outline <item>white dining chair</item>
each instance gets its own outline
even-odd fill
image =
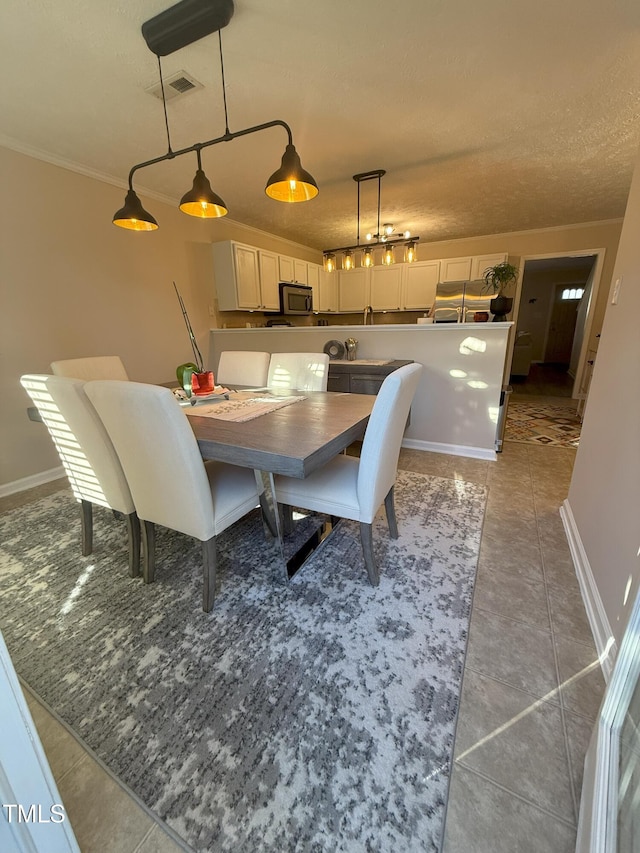
[[[278,504],[288,507],[297,507],[359,522],[361,539],[365,564],[370,582],[376,587],[379,583],[379,573],[373,552],[373,519],[384,501],[390,535],[393,539],[398,537],[394,503],[394,487],[401,444],[410,408],[422,370],[422,365],[413,363],[397,369],[386,377],[377,396],[367,426],[359,458],[348,455],[339,455],[304,479],[275,476],[275,486]]]
[[[29,374],[21,377],[21,383],[33,401],[54,442],[75,497],[81,506],[82,538],[82,552],[85,557],[93,552],[93,504],[110,508],[124,517],[127,526],[129,550],[129,572],[132,577],[140,575],[140,530],[132,496],[118,457],[106,430],[84,391],[85,383],[81,380],[59,376]]]
[[[56,375],[81,379],[86,381],[104,379],[128,380],[129,378],[123,363],[118,355],[112,356],[99,356],[55,361],[51,363],[52,372]]]
[[[251,388],[264,388],[267,382],[270,357],[270,353],[264,352],[242,351],[223,351],[220,355],[216,376],[217,384],[227,386],[243,386]]]
[[[271,354],[267,379],[267,387],[277,389],[287,389],[305,391],[327,391],[329,357],[326,353],[310,352],[284,352]]]
[[[117,451],[128,481],[141,525],[144,583],[153,582],[155,573],[155,523],[201,540],[203,547],[203,608],[207,613],[212,609],[215,593],[216,557],[216,536],[260,504],[255,475],[252,470],[219,462],[204,462],[188,419],[168,388],[132,382],[103,380],[86,383],[86,392],[101,418]]]

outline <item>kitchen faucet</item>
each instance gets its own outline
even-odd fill
[[[373,325],[373,311],[372,306],[368,305],[364,308],[363,317],[363,325],[367,325],[367,320],[369,314],[370,316],[370,324]]]

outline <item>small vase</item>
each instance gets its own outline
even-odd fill
[[[513,304],[513,298],[502,296],[498,296],[490,301],[490,310],[494,315],[493,322],[502,322],[506,319],[506,315],[510,312]]]
[[[197,396],[205,395],[213,393],[215,385],[214,384],[214,375],[212,371],[205,371],[203,372],[193,372],[191,377],[192,391]]]

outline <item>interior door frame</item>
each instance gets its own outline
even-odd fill
[[[577,398],[581,387],[582,377],[585,369],[596,304],[603,271],[606,249],[602,247],[593,249],[558,251],[547,253],[520,255],[520,265],[514,300],[512,334],[510,340],[510,349],[506,363],[504,383],[508,383],[513,355],[513,347],[515,343],[515,336],[522,293],[522,285],[527,261],[534,260],[562,258],[574,258],[595,256],[595,260],[591,274],[591,287],[588,306],[584,323],[584,332],[572,390],[572,398]]]
[[[619,746],[620,732],[629,705],[640,676],[640,592],[639,588],[602,703],[589,747],[586,755],[575,853],[615,853],[617,846],[619,763],[620,750]]]

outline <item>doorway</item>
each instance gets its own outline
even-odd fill
[[[596,253],[577,256],[563,256],[527,259],[524,263],[516,328],[511,378],[514,394],[528,394],[578,398],[580,358],[592,295],[592,288],[597,258]],[[518,349],[523,345],[529,349],[521,353]],[[523,354],[529,357],[522,359]]]
[[[604,249],[562,255],[523,257],[514,310],[515,329],[508,384],[512,390],[506,424],[505,440],[520,441],[574,447],[578,447],[581,425],[581,399],[586,393],[583,378],[591,374],[585,367],[596,357],[587,347],[594,309],[596,294],[602,270]]]

